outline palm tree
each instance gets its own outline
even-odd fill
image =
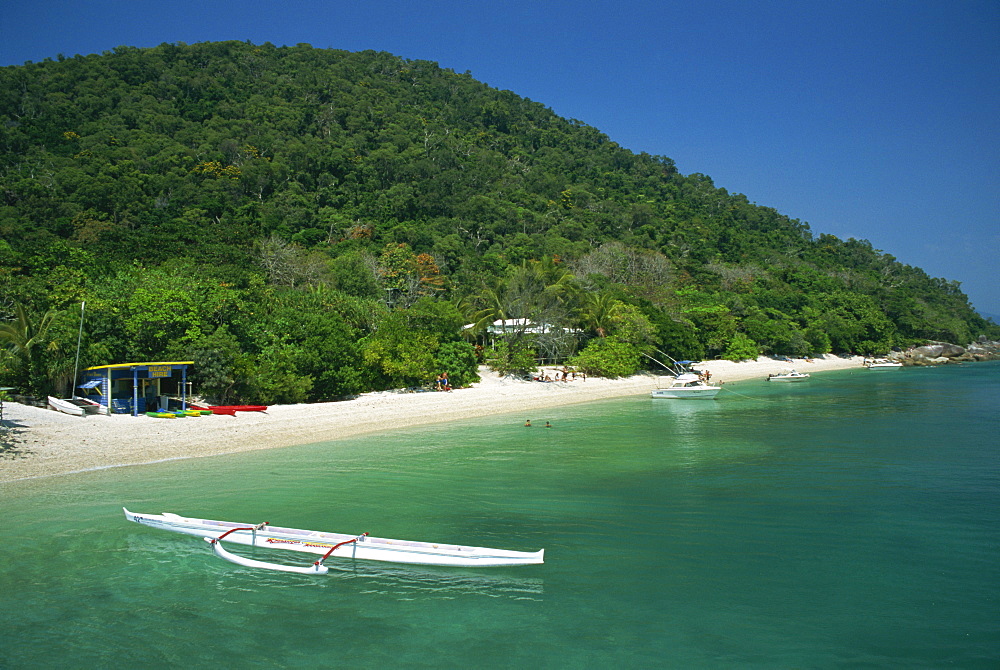
[[[578,312],[582,322],[586,328],[593,331],[600,337],[606,337],[611,326],[620,301],[609,292],[601,293],[587,293],[583,295],[582,304]]]
[[[27,384],[29,391],[37,395],[44,395],[49,387],[43,359],[44,353],[57,351],[59,347],[56,342],[47,340],[47,335],[58,313],[55,309],[47,311],[37,323],[33,322],[23,304],[17,303],[15,307],[15,319],[0,323],[0,343],[6,346],[15,357],[20,359],[25,368],[27,376]]]

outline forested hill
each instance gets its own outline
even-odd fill
[[[669,158],[625,151],[594,127],[559,117],[542,105],[425,61],[409,61],[389,54],[224,42],[130,49],[0,68],[0,320],[24,319],[33,329],[53,309],[43,341],[66,345],[81,300],[87,300],[86,362],[91,364],[188,356],[232,382],[200,380],[220,393],[268,399],[326,398],[374,387],[415,382],[462,349],[460,336],[486,347],[478,354],[517,370],[530,355],[585,365],[614,374],[656,349],[678,358],[880,351],[930,339],[963,343],[998,330],[973,311],[957,283],[931,277],[859,241],[812,233],[807,225],[717,186],[704,174],[681,175]],[[57,382],[62,363],[48,353],[0,358],[0,378]],[[545,333],[518,332],[498,344],[474,328],[459,333],[453,324],[486,323],[494,318],[523,319],[548,325]],[[608,368],[615,356],[630,363]]]

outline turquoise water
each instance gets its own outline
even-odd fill
[[[525,429],[519,413],[326,444],[115,469],[6,485],[0,488],[3,532],[0,566],[0,668],[166,668],[206,663],[232,668],[290,668],[345,665],[458,668],[725,667],[995,668],[1000,657],[1000,417],[1000,364],[889,371],[847,371],[822,374],[803,384],[739,383],[714,401],[654,401],[644,396],[545,410]],[[255,570],[220,561],[203,541],[125,522],[121,509],[179,514],[316,529],[547,552],[545,565],[497,569],[426,568],[331,561],[331,574],[319,577]]]

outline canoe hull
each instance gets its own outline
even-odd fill
[[[47,401],[50,408],[69,415],[78,416],[84,416],[87,412],[85,408],[79,405],[77,405],[65,399],[61,399],[50,396],[48,396]]]
[[[537,564],[543,563],[544,550],[528,552],[358,536],[352,535],[266,526],[259,530],[238,530],[227,535],[223,541],[248,546],[295,551],[322,556],[339,544],[347,542],[333,551],[331,557],[392,562],[396,563],[461,567],[492,567]],[[217,538],[233,528],[247,528],[255,525],[183,517],[168,513],[160,515],[136,514],[123,508],[126,517],[129,521],[174,532],[208,538]]]

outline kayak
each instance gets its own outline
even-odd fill
[[[218,406],[208,405],[210,406],[190,405],[190,408],[202,410],[206,409],[211,410],[215,413],[220,414],[227,414],[235,412],[263,412],[267,410],[269,406],[259,405]]]
[[[123,508],[127,520],[155,528],[204,538],[211,543],[216,554],[225,559],[246,566],[293,572],[306,572],[310,574],[322,574],[326,571],[315,570],[329,557],[382,561],[397,563],[462,567],[493,567],[538,564],[543,563],[544,551],[526,552],[449,544],[377,538],[367,534],[355,535],[270,526],[267,522],[256,524],[248,524],[184,517],[172,513],[154,514],[137,514]],[[230,553],[220,546],[222,541],[253,547],[294,551],[323,557],[307,568],[291,570],[285,568],[295,567],[250,559]]]

